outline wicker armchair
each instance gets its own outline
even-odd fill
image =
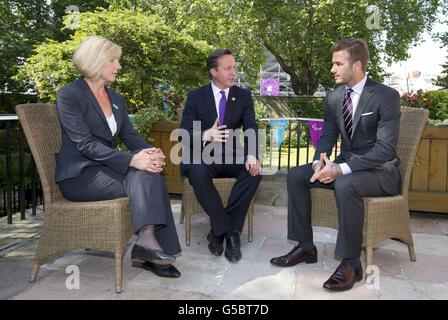
[[[82,248],[86,248],[113,252],[115,256],[115,290],[118,294],[122,288],[122,268],[123,248],[133,233],[128,198],[121,198],[113,200],[88,202],[72,202],[64,199],[57,186],[54,179],[55,169],[55,155],[59,150],[61,139],[61,131],[55,106],[50,104],[25,104],[16,106],[16,112],[28,142],[37,167],[44,193],[44,218],[41,235],[36,253],[34,258],[30,281],[34,282],[41,266],[55,256],[67,251]]]
[[[407,245],[411,261],[416,261],[414,246],[409,221],[408,194],[411,173],[415,157],[421,137],[429,112],[423,109],[401,107],[400,134],[397,149],[398,156],[401,160],[400,169],[402,180],[401,194],[395,196],[373,197],[368,197],[364,198],[364,205],[365,211],[363,233],[363,248],[365,251],[365,268],[373,263],[373,247],[382,241],[389,239],[393,239],[401,242]],[[338,229],[338,218],[336,202],[333,191],[329,190],[316,188],[311,190],[312,206],[312,225],[317,226],[328,227]]]
[[[182,224],[186,218],[185,227],[186,246],[190,246],[191,232],[191,216],[198,213],[205,212],[197,200],[192,187],[187,178],[184,180],[180,222]],[[236,178],[214,178],[213,182],[223,201],[224,206],[226,206],[233,186],[236,182]],[[253,226],[254,204],[254,199],[252,199],[248,211],[248,241],[252,243],[253,237]]]

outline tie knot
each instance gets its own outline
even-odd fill
[[[220,92],[223,98],[224,97],[225,99],[225,91],[220,91]]]
[[[350,94],[354,91],[353,90],[352,88],[347,88],[346,91],[346,95],[352,95]]]

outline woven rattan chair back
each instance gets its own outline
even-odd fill
[[[63,198],[55,182],[54,176],[56,163],[55,158],[55,153],[59,152],[61,141],[61,132],[55,104],[23,104],[16,106],[16,112],[31,150],[40,178],[43,190],[45,203],[50,204]]]
[[[429,114],[429,110],[407,107],[401,107],[400,133],[397,148],[397,153],[400,160],[400,170],[402,181],[402,187],[401,194],[407,198],[411,173],[413,167],[415,158],[421,137]]]

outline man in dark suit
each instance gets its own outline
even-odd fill
[[[364,214],[363,197],[370,196],[397,195],[400,189],[399,159],[397,158],[396,149],[399,134],[400,114],[400,97],[396,90],[371,80],[366,74],[366,66],[369,56],[367,44],[361,39],[345,39],[335,43],[332,49],[332,72],[339,87],[327,94],[325,101],[324,116],[324,129],[316,150],[313,163],[298,167],[289,171],[287,180],[288,194],[288,239],[299,242],[287,255],[271,259],[272,264],[285,267],[295,265],[301,262],[312,263],[317,262],[317,250],[313,243],[313,235],[311,223],[311,209],[310,188],[321,188],[334,189],[338,208],[339,226],[335,254],[342,262],[333,274],[323,285],[327,290],[340,291],[351,289],[355,282],[362,280],[362,268],[360,260]],[[339,135],[341,139],[341,153],[334,162],[328,159]]]
[[[188,178],[198,200],[210,218],[211,230],[207,237],[209,243],[208,247],[212,254],[219,256],[223,253],[223,243],[226,238],[226,246],[225,255],[228,261],[235,262],[241,260],[240,241],[240,234],[243,227],[247,211],[261,179],[259,174],[261,167],[257,157],[257,141],[258,129],[255,117],[253,102],[250,91],[241,88],[234,85],[236,77],[236,63],[233,53],[226,49],[218,49],[210,54],[207,59],[207,69],[211,83],[192,91],[188,95],[182,117],[181,126],[188,134],[189,142],[183,141],[184,145],[181,167],[182,173]],[[224,206],[218,192],[212,182],[212,178],[231,178],[237,178],[230,195],[227,207]],[[239,142],[239,133],[232,134],[231,130],[242,128],[247,139],[243,150]]]

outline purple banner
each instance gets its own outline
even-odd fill
[[[260,95],[263,96],[279,96],[280,86],[279,80],[273,79],[265,79],[267,80],[262,80],[260,83]]]
[[[318,121],[308,120],[307,123],[310,133],[311,138],[314,148],[317,148],[317,144],[321,135],[323,128],[323,123],[322,121]]]

